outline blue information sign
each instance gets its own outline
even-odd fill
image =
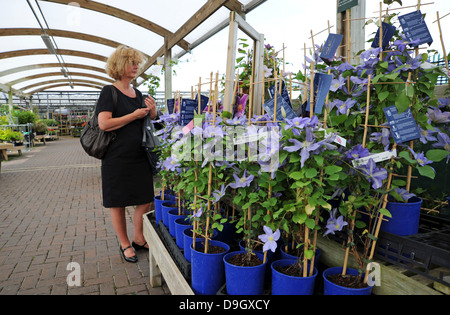
[[[322,114],[323,106],[330,89],[333,76],[328,74],[316,73],[314,80],[314,113],[318,114]],[[310,99],[308,96],[308,101],[306,110],[310,112]]]
[[[191,99],[182,99],[180,111],[180,126],[184,127],[185,126],[191,122],[194,118],[195,114],[195,110],[198,109],[198,101]]]
[[[287,104],[292,108],[292,106],[289,94],[286,86],[285,81],[282,81],[281,92],[280,94],[280,87],[278,84],[278,92],[286,103]],[[269,87],[269,96],[273,98],[275,94],[275,85]]]
[[[396,27],[387,23],[383,22],[382,21],[383,39],[383,49],[384,51],[387,47],[390,41],[394,35],[396,31]],[[378,28],[378,30],[371,47],[373,48],[377,48],[379,47],[380,35],[380,31]]]
[[[418,40],[420,41],[410,46],[416,47],[426,43],[429,45],[433,44],[433,39],[430,33],[421,11],[419,10],[399,17],[399,20],[402,27],[405,35],[408,41],[412,42]]]
[[[409,107],[405,112],[400,114],[396,106],[396,105],[384,108],[385,115],[388,121],[391,131],[391,133],[396,143],[400,144],[406,142],[420,138],[420,133],[416,122]]]
[[[167,99],[167,105],[169,114],[173,114],[174,110],[175,103],[175,99]]]
[[[203,95],[201,95],[201,113],[198,114],[202,114],[205,109],[208,105],[209,99],[207,96]],[[198,110],[198,96],[197,94],[195,100],[197,103],[196,113]]]
[[[277,121],[285,121],[281,108],[283,108],[286,114],[286,119],[293,119],[297,117],[297,116],[290,105],[286,103],[286,102],[283,97],[279,94],[278,93],[277,100],[277,118],[276,116]],[[275,98],[273,97],[268,101],[263,105],[263,106],[267,113],[273,118],[274,118]]]
[[[330,64],[335,55],[338,48],[341,44],[343,39],[343,35],[339,34],[329,34],[327,40],[324,45],[323,49],[322,49],[320,57],[325,63]]]

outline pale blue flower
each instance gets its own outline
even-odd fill
[[[281,234],[279,229],[277,229],[274,233],[270,227],[264,226],[263,229],[265,233],[266,234],[259,235],[258,237],[264,244],[263,248],[263,252],[270,250],[275,253],[277,247],[277,243],[276,243],[279,239]]]

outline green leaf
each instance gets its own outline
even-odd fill
[[[431,166],[427,165],[420,167],[417,168],[421,176],[427,177],[431,179],[434,179],[436,174],[434,170]]]
[[[430,160],[434,162],[440,162],[450,154],[450,152],[445,150],[429,150],[426,155],[428,160]]]
[[[310,170],[309,168],[306,172],[306,177],[310,179],[316,177],[318,175],[318,171],[315,169],[310,168]]]
[[[307,219],[305,222],[306,226],[310,229],[312,230],[314,229],[316,225],[315,224],[315,220],[313,219]]]
[[[388,97],[390,93],[389,91],[384,91],[386,92],[383,92],[379,94],[378,95],[379,100],[382,102]]]
[[[331,166],[327,166],[325,169],[325,173],[329,175],[331,175],[339,172],[342,171],[342,167],[336,166],[337,165],[333,165]]]
[[[307,260],[311,260],[312,259],[314,255],[314,251],[312,250],[307,250],[304,252],[305,256],[305,257]]]
[[[392,215],[391,214],[387,209],[383,208],[379,210],[380,213],[387,217],[392,218]]]
[[[293,173],[289,175],[289,177],[297,181],[303,178],[304,176],[302,172],[293,172]]]
[[[399,114],[404,112],[409,108],[410,102],[410,101],[404,90],[399,91],[399,95],[396,100],[395,105],[397,107]]]

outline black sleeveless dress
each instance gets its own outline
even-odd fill
[[[153,177],[147,156],[142,146],[142,139],[143,135],[142,130],[143,119],[136,120],[121,128],[115,131],[116,135],[115,141],[111,143],[102,161],[101,173],[102,177],[102,184],[103,206],[106,208],[134,206],[153,202],[154,198]],[[124,94],[118,89],[112,85],[108,85],[103,88],[98,101],[96,109],[96,114],[105,111],[113,112],[113,117],[121,117],[134,112],[137,108],[141,108],[143,103],[143,97],[140,91],[136,90],[136,98],[132,98]],[[116,89],[118,95],[116,109],[114,113],[114,107],[111,89]]]

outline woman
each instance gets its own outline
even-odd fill
[[[117,48],[107,61],[106,70],[108,75],[117,81],[113,84],[103,88],[98,101],[96,111],[98,115],[99,127],[105,131],[114,131],[116,135],[115,139],[110,145],[102,161],[102,179],[103,207],[111,209],[112,222],[118,236],[122,255],[126,261],[134,263],[138,260],[134,250],[148,249],[143,234],[143,215],[150,210],[150,204],[154,199],[153,180],[150,165],[145,151],[142,146],[142,128],[143,118],[149,115],[153,120],[157,116],[155,100],[149,97],[145,99],[145,107],[143,108],[143,97],[140,91],[131,87],[131,81],[135,79],[138,69],[145,59],[141,53],[131,48],[122,45]],[[124,209],[129,206],[136,206],[133,218],[134,226],[134,237],[131,244],[128,236]],[[112,96],[114,90],[117,97]]]

